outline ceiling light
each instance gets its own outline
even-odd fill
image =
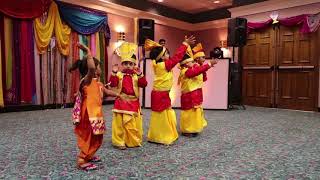
[[[158,0],[158,2],[163,2],[163,0]]]
[[[214,1],[213,3],[217,4],[221,2],[218,0]]]

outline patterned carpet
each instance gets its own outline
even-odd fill
[[[0,179],[143,179],[267,179],[320,179],[320,114],[318,113],[259,108],[250,107],[246,110],[222,111],[205,111],[209,126],[205,130],[200,136],[193,138],[181,137],[173,146],[164,146],[145,142],[143,147],[121,151],[111,147],[111,106],[105,106],[104,111],[107,122],[108,130],[105,136],[103,147],[97,152],[104,162],[98,164],[99,170],[88,172],[79,171],[74,164],[77,153],[76,143],[70,116],[71,109],[64,109],[36,111],[0,114]],[[147,131],[150,110],[143,110],[145,119],[145,134]],[[176,112],[179,118],[179,111]]]

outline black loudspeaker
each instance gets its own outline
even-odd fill
[[[243,18],[235,18],[233,19],[229,19],[228,22],[228,30],[227,45],[231,47],[240,47],[246,45],[247,33],[247,19]]]
[[[154,40],[154,20],[148,19],[139,19],[138,22],[139,26],[138,37],[139,46],[143,46],[145,42],[146,39],[149,39]]]
[[[241,65],[238,63],[230,63],[229,80],[229,93],[228,97],[229,101],[229,105],[241,105],[242,103],[242,95],[241,76]]]

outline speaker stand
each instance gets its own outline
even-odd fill
[[[241,92],[239,93],[241,94],[239,98],[239,102],[238,103],[234,103],[231,98],[231,91],[232,93],[231,87],[233,87],[232,85],[231,74],[232,72],[231,67],[231,63],[232,63],[236,62],[234,61],[235,57],[235,49],[233,45],[232,50],[232,61],[230,62],[229,60],[229,66],[228,87],[228,110],[233,110],[233,109],[237,110],[242,109],[242,110],[246,110],[246,107],[243,105],[242,100],[242,79],[241,74],[242,72],[239,72],[240,75],[240,87],[239,87]],[[239,57],[240,57],[241,54],[239,54],[238,57],[238,63],[240,63],[241,62]],[[238,108],[234,106],[239,106],[239,108]],[[241,67],[240,66],[239,71],[240,71]]]

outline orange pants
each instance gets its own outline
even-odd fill
[[[75,133],[77,137],[77,143],[80,150],[77,161],[78,165],[80,165],[89,162],[93,157],[96,152],[100,147],[102,144],[103,139],[103,135],[94,135],[90,124],[87,111],[85,110],[86,111],[82,114],[81,112],[81,118],[80,122],[75,128]]]

